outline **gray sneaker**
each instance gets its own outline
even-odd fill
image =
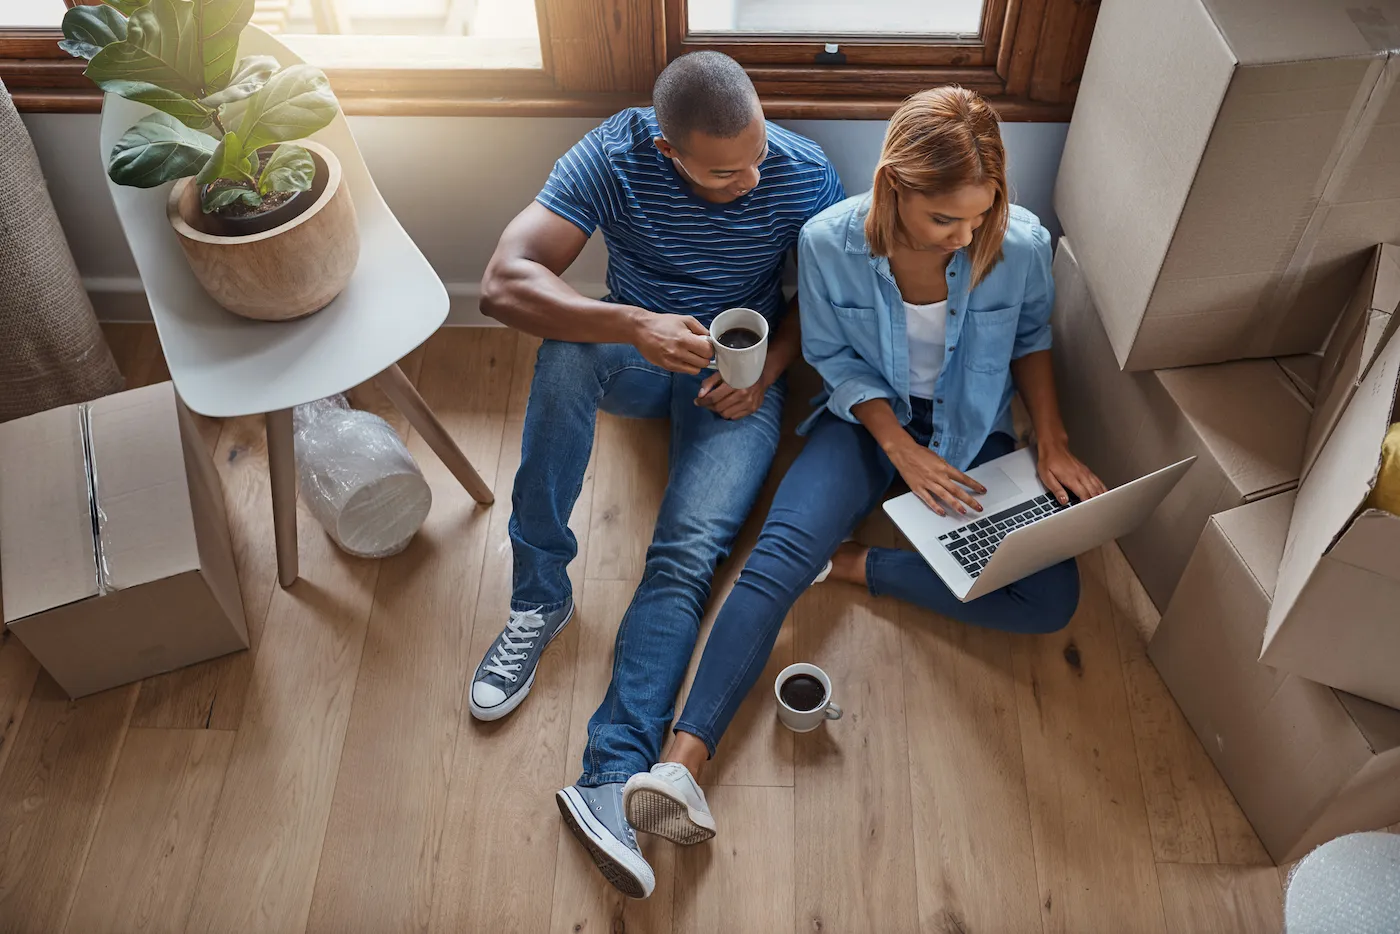
[[[514,710],[527,696],[533,684],[539,659],[547,646],[573,617],[574,605],[572,599],[565,605],[547,614],[540,610],[511,611],[507,625],[487,652],[475,672],[470,694],[470,711],[475,718],[487,721],[499,719]]]
[[[642,855],[635,833],[623,814],[622,795],[623,783],[618,782],[594,787],[570,786],[556,793],[556,801],[565,824],[584,847],[606,880],[626,896],[636,899],[646,898],[653,892],[655,885],[654,873]]]

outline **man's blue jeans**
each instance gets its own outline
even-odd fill
[[[826,412],[813,427],[803,450],[782,481],[757,543],[711,631],[683,712],[675,728],[695,735],[706,743],[711,754],[744,698],[764,668],[786,614],[840,544],[882,500],[897,471],[866,429]],[[957,620],[989,628],[1021,633],[1047,633],[1065,627],[1078,605],[1079,581],[1076,563],[1071,559],[967,603],[959,602],[917,552],[872,547],[865,566],[870,593],[893,596]],[[931,403],[916,399],[909,433],[926,446],[931,429]],[[994,432],[974,460],[973,466],[1014,451],[1013,438]]]
[[[781,380],[769,389],[760,410],[746,418],[730,421],[694,404],[703,377],[672,373],[650,363],[632,346],[545,341],[539,350],[524,427],[521,463],[515,478],[509,529],[514,555],[512,609],[556,609],[572,597],[567,567],[577,552],[577,542],[567,524],[582,485],[593,442],[597,410],[632,418],[670,418],[671,430],[668,482],[639,587],[617,630],[612,678],[604,699],[590,721],[581,785],[622,781],[656,763],[674,713],[675,699],[691,658],[716,567],[727,554],[760,489],[777,447],[785,388]]]

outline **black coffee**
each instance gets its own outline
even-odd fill
[[[762,339],[760,334],[748,328],[736,327],[721,334],[717,339],[720,344],[731,349],[745,349],[757,345]]]
[[[799,711],[809,711],[820,707],[825,700],[826,693],[821,681],[810,674],[796,674],[787,679],[780,688],[779,694],[783,702],[793,709]]]

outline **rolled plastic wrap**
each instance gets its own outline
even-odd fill
[[[387,422],[373,414],[351,408],[342,394],[294,408],[294,435],[300,493],[307,506],[339,547],[353,555],[372,558],[386,557],[403,551],[428,515],[431,504],[431,490],[400,437]]]

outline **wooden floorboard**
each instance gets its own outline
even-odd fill
[[[673,930],[679,934],[730,934],[741,931],[784,932],[795,931],[794,880],[794,811],[793,788],[724,786],[710,789],[709,802],[718,817],[720,835],[712,843],[675,848]]]
[[[1016,700],[1010,635],[963,625],[912,606],[900,606],[903,629],[902,654],[917,885],[921,930],[930,934],[947,931],[1040,932],[1034,852]]]
[[[340,554],[304,507],[298,514],[301,578],[288,589],[275,589],[247,688],[247,698],[187,929],[192,934],[258,930],[299,931],[305,929],[339,767],[379,563]]]
[[[1158,866],[1168,934],[1276,934],[1283,929],[1282,891],[1276,871],[1273,866],[1228,866],[1166,863]]]
[[[128,685],[73,701],[46,675],[40,676],[0,778],[0,923],[0,933],[49,934],[62,930],[74,898],[132,712],[137,686]]]
[[[1154,606],[1116,545],[1103,548],[1108,595],[1114,620],[1155,858],[1160,862],[1220,863],[1248,865],[1272,865],[1268,855],[1147,656],[1144,628],[1155,630],[1157,615]]]
[[[1163,931],[1162,907],[1112,615],[1106,592],[1102,556],[1097,550],[1079,558],[1083,592],[1078,611],[1066,630],[1049,636],[1018,638],[1013,644],[1019,713],[1044,934],[1118,934],[1125,931],[1153,934]]]
[[[463,706],[463,689],[475,664],[469,653],[488,528],[495,508],[479,507],[415,434],[409,447],[433,489],[434,510],[406,552],[382,562],[368,628],[308,928],[316,933],[418,931],[429,923],[437,855],[446,821],[448,786]],[[514,333],[499,329],[480,333],[452,332],[462,339],[439,342],[425,360],[418,389],[488,484],[495,484],[514,347]]]
[[[13,638],[0,637],[0,933],[197,932],[668,932],[1172,934],[1279,930],[1288,866],[1274,868],[1144,653],[1158,615],[1115,546],[1083,557],[1083,605],[1067,631],[1043,638],[979,631],[838,583],[812,588],[789,614],[772,657],[702,778],[720,831],[714,841],[685,849],[644,835],[640,842],[659,882],[650,901],[628,901],[608,886],[560,820],[552,794],[579,777],[588,721],[607,690],[616,630],[638,584],[666,480],[668,425],[602,415],[572,525],[580,550],[570,568],[578,614],[545,654],[529,700],[504,720],[480,724],[467,711],[470,674],[505,622],[511,599],[510,501],[538,340],[503,330],[444,330],[402,365],[496,491],[494,507],[475,507],[372,383],[354,389],[354,403],[386,418],[407,440],[436,496],[426,527],[405,553],[376,563],[344,556],[302,506],[298,524],[303,578],[289,590],[278,588],[262,419],[195,420],[222,479],[252,649],[72,703]],[[812,661],[829,670],[846,717],[800,737],[775,719],[770,682],[788,661]],[[758,507],[716,579],[700,636],[702,645],[755,537],[782,471],[801,447],[788,431]],[[169,378],[152,326],[103,325],[119,365],[133,387]],[[898,545],[895,528],[877,511],[857,532],[867,544]]]
[[[235,737],[232,732],[207,730],[157,730],[132,728],[127,734],[66,929],[71,934],[152,934],[183,931]]]
[[[918,910],[910,792],[909,762],[899,606],[892,600],[872,598],[851,587],[812,587],[795,606],[795,657],[822,667],[832,679],[833,700],[842,707],[845,715],[795,739],[795,931],[915,931]]]

